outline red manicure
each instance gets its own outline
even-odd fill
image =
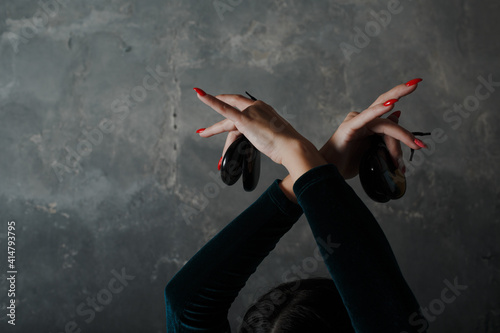
[[[218,163],[218,170],[222,169],[221,168],[221,165],[223,157],[221,157]]]
[[[422,81],[422,79],[421,78],[418,78],[411,80],[406,83],[406,87],[407,86],[409,87],[414,85]]]
[[[415,140],[414,138],[414,143],[418,145],[419,147],[423,148],[427,148],[426,144],[417,138]]]
[[[401,113],[401,111],[397,111],[393,112],[390,116],[394,116],[398,118],[400,117]]]
[[[201,89],[199,88],[194,87],[196,88],[193,88],[199,95],[203,97],[204,96],[207,94]]]
[[[196,133],[201,133],[207,128],[201,128],[197,130]]]
[[[398,99],[391,99],[387,101],[382,105],[386,106],[388,106],[392,105],[398,101]]]

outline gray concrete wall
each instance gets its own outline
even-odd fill
[[[199,102],[192,88],[196,85],[211,93],[244,93],[245,89],[277,108],[305,136],[320,147],[351,110],[363,111],[380,93],[418,76],[424,79],[415,94],[400,101],[401,124],[412,130],[443,130],[446,139],[425,139],[432,146],[428,153],[418,152],[410,168],[407,194],[400,200],[378,205],[365,196],[356,178],[350,182],[377,217],[391,243],[402,270],[419,301],[432,318],[430,332],[500,332],[499,245],[499,163],[500,85],[484,86],[483,80],[500,81],[498,1],[401,1],[397,7],[394,1],[137,1],[1,0],[0,7],[0,300],[1,332],[165,332],[163,286],[202,245],[250,204],[276,179],[285,177],[285,169],[263,157],[261,181],[253,193],[244,192],[241,185],[217,189],[209,198],[206,191],[218,176],[216,167],[226,137],[221,135],[206,140],[193,132],[221,120],[220,116]],[[304,216],[248,281],[229,313],[234,328],[251,300],[282,280],[283,273],[313,254],[315,244]],[[15,221],[16,326],[8,325],[7,236],[9,221]],[[448,281],[468,286],[447,304],[441,298]],[[374,14],[390,8],[389,23],[382,27]],[[326,277],[327,271],[321,266],[309,274]],[[92,308],[92,297],[102,304]],[[350,55],[341,49],[349,43]],[[181,214],[192,208],[191,217]]]

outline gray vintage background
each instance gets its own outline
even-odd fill
[[[434,130],[435,136],[425,140],[432,148],[426,153],[417,153],[413,164],[408,163],[408,193],[400,200],[378,205],[365,196],[357,178],[349,181],[380,221],[408,282],[431,319],[431,332],[500,332],[499,245],[499,183],[497,175],[500,160],[499,129],[500,82],[499,3],[495,1],[366,1],[149,1],[1,0],[0,9],[0,295],[0,332],[165,332],[163,289],[166,283],[201,246],[250,204],[277,178],[284,178],[286,170],[263,157],[263,173],[257,190],[247,194],[240,185],[222,188],[216,168],[226,136],[201,139],[194,131],[221,120],[220,116],[197,101],[194,85],[213,93],[242,93],[247,90],[272,105],[318,147],[323,144],[350,110],[362,110],[378,96],[395,85],[421,76],[424,80],[414,94],[401,100],[396,107],[402,110],[401,124],[412,130]],[[230,310],[231,324],[236,328],[246,307],[262,292],[282,281],[284,272],[308,262],[316,247],[304,216],[249,280]],[[7,324],[7,221],[16,222],[16,326]],[[308,275],[327,276],[322,263],[317,267],[305,266]],[[462,289],[442,296],[448,283],[458,283]]]

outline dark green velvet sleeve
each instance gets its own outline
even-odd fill
[[[302,214],[300,206],[290,201],[279,188],[279,180],[275,180],[259,198],[221,231],[200,250],[184,266],[171,280],[165,288],[167,327],[167,333],[182,332],[214,332],[221,333],[230,331],[227,316],[229,308],[248,279],[262,261],[275,246],[281,237],[289,230]]]
[[[387,333],[424,332],[428,325],[419,312],[419,306],[413,294],[402,275],[389,243],[379,225],[369,210],[342,177],[333,164],[327,164],[311,169],[300,177],[294,184],[293,189],[299,204],[306,216],[329,271],[342,298],[356,332],[382,332]]]
[[[167,332],[229,332],[227,313],[232,303],[251,275],[280,239],[293,225],[304,211],[329,271],[347,308],[356,332],[424,332],[424,321],[418,312],[419,307],[401,272],[386,238],[372,214],[341,176],[334,165],[328,164],[309,170],[296,181],[293,188],[300,205],[288,200],[280,188],[278,179],[250,206],[207,243],[174,277],[168,284],[165,290],[167,325]]]

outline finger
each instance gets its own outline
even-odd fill
[[[385,135],[384,138],[385,143],[391,157],[396,167],[398,167],[404,174],[404,163],[402,159],[402,151],[400,141],[390,136]],[[396,111],[390,115],[387,119],[394,122],[396,124],[398,124],[399,120],[400,111]]]
[[[390,120],[381,118],[372,121],[368,127],[373,132],[378,134],[382,134],[393,138],[400,141],[409,147],[416,150],[421,149],[421,147],[414,142],[415,138],[411,132]]]
[[[224,94],[215,96],[218,99],[240,110],[243,110],[254,103],[254,101],[244,96],[235,94]]]
[[[361,113],[359,112],[351,111],[353,112],[349,112],[345,118],[343,122],[344,122],[348,121],[357,116]]]
[[[388,119],[396,123],[397,125],[399,122],[399,118],[401,114],[401,111],[397,110],[399,111],[396,111],[390,114],[387,118]]]
[[[243,117],[241,112],[232,106],[224,102],[209,94],[207,94],[202,90],[198,88],[194,88],[196,89],[198,98],[204,103],[223,116],[228,119],[236,123],[238,123],[241,119]]]
[[[199,135],[202,137],[207,138],[224,132],[228,132],[233,131],[238,129],[234,126],[234,122],[228,119],[225,119],[207,128],[202,132]]]
[[[388,105],[378,104],[379,105],[372,106],[360,113],[356,116],[351,119],[350,127],[354,130],[362,128],[366,126],[372,121],[376,119],[393,109],[394,105],[392,104]]]
[[[381,104],[388,100],[393,99],[399,99],[411,93],[416,90],[421,79],[416,79],[406,82],[408,83],[398,85],[393,88],[387,92],[379,96],[370,107],[379,104]]]
[[[229,147],[238,137],[242,135],[238,130],[234,131],[229,132],[223,149],[222,156],[224,156],[226,152]]]

